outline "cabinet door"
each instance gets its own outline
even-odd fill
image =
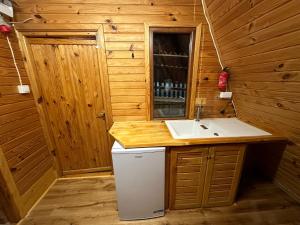
[[[191,147],[179,147],[171,149],[170,182],[170,209],[177,209],[194,208],[201,207],[201,203],[203,194],[203,187],[204,185],[206,168],[207,164],[208,148],[204,147],[193,146]]]
[[[204,189],[203,202],[204,207],[214,206],[231,205],[234,200],[241,173],[244,155],[246,145],[221,145],[219,146],[214,146],[210,148],[209,153],[207,165],[206,178]]]

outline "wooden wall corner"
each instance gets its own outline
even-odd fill
[[[47,171],[46,171],[42,177],[34,184],[33,184],[31,188],[21,196],[22,209],[21,213],[22,217],[26,216],[27,214],[38,202],[47,192],[48,189],[53,185],[57,178],[57,174],[56,170],[52,167]]]
[[[21,214],[21,206],[19,205],[20,201],[20,196],[18,190],[11,173],[5,157],[1,147],[0,148],[0,200],[0,204],[3,208],[7,217],[8,217],[9,221],[14,222],[16,222],[21,219],[22,215]]]
[[[57,174],[56,170],[52,167],[47,171],[43,175],[38,181],[33,184],[29,190],[22,195],[20,195],[19,191],[16,185],[8,166],[7,161],[0,147],[0,195],[1,199],[0,203],[3,207],[6,215],[11,222],[17,222],[21,219],[25,217],[30,210],[47,191],[57,179]]]

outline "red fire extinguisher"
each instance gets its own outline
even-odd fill
[[[218,87],[220,91],[226,91],[227,87],[227,85],[230,73],[229,75],[229,68],[227,67],[225,67],[219,75],[219,78]]]
[[[12,30],[12,26],[11,26],[7,23],[5,21],[1,15],[0,16],[0,32],[6,34],[10,33]]]

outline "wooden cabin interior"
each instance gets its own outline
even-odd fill
[[[0,224],[41,225],[84,225],[137,224],[141,225],[260,224],[300,225],[300,0],[11,0],[0,0]]]

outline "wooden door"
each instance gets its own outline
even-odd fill
[[[205,180],[206,165],[208,152],[208,147],[196,146],[190,147],[180,147],[172,148],[171,151],[170,179],[170,209],[184,209],[201,207],[202,198],[203,194],[203,188]]]
[[[45,107],[56,144],[59,161],[64,174],[88,172],[98,171],[111,168],[111,156],[106,125],[104,101],[101,88],[100,73],[97,50],[95,46],[95,40],[70,39],[38,38],[31,38],[27,40],[30,44],[29,49],[31,53],[32,60],[36,69],[36,79],[42,95],[39,99],[39,103]]]
[[[205,182],[203,200],[203,206],[205,207],[216,206],[229,205],[233,204],[235,197],[240,178],[244,156],[245,150],[246,145],[240,145],[237,144],[233,145],[226,145],[214,146],[209,149],[209,153],[207,165],[206,179]]]

